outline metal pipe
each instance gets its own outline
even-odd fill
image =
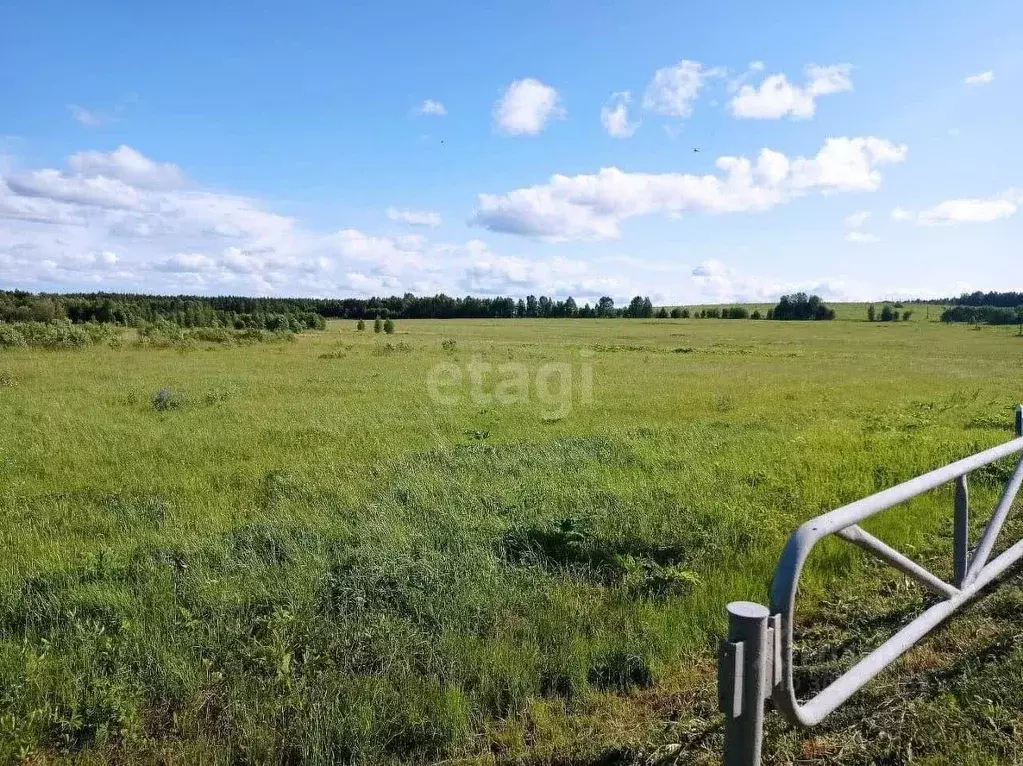
[[[973,555],[967,571],[967,582],[972,581],[985,566],[998,536],[1023,482],[1023,459],[1021,459],[1009,481],[1004,488],[998,504]]]
[[[938,577],[857,525],[853,525],[836,533],[840,537],[875,555],[889,563],[927,588],[941,596],[948,598],[959,593],[959,589],[943,581]]]
[[[957,588],[961,588],[965,585],[969,561],[969,496],[967,479],[965,475],[957,478],[955,488],[954,516],[953,567],[953,581]]]
[[[830,689],[841,681],[844,685],[830,692],[829,697],[838,700],[826,706],[815,706],[812,699],[804,708],[795,698],[792,660],[795,599],[802,568],[813,547],[823,538],[924,492],[938,487],[1002,458],[1023,451],[1023,436],[1012,440],[805,522],[790,536],[782,551],[771,586],[771,613],[782,616],[781,649],[783,667],[781,684],[774,688],[773,698],[776,705],[790,721],[808,726],[816,723],[870,679],[872,675],[842,692],[850,683],[847,674],[833,684]],[[976,583],[986,582],[990,573],[986,567],[970,586],[924,614],[933,614],[951,604],[961,604],[976,591]],[[1023,553],[1022,543],[1009,550],[1016,551],[1016,558]],[[1001,564],[1007,561],[1008,551],[995,560]],[[907,649],[910,644],[899,650],[894,657]],[[915,622],[903,630],[912,629]]]
[[[1023,541],[1020,541],[992,561],[970,585],[948,600],[935,604],[861,660],[803,706],[796,705],[797,716],[794,721],[806,726],[813,726],[832,712],[939,624],[975,596],[990,582],[1023,556]]]
[[[766,674],[768,620],[770,613],[765,606],[750,602],[734,602],[727,605],[729,624],[728,641],[743,647],[736,655],[742,658],[741,665],[737,662],[734,671],[736,675],[741,674],[741,707],[738,715],[726,714],[724,761],[725,766],[759,766],[761,757],[765,700],[767,695],[765,690]]]

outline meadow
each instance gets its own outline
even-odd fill
[[[833,322],[710,320],[401,320],[394,335],[358,332],[348,320],[297,335],[295,342],[155,347],[119,341],[72,351],[0,349],[0,762],[347,763],[713,763],[721,743],[713,664],[728,600],[763,600],[784,537],[802,520],[1012,437],[1013,409],[1023,398],[1023,341],[1013,328],[942,325],[916,307],[910,322],[866,323],[864,307],[840,308]],[[1023,754],[1023,653],[1015,647],[1023,603],[1016,579],[925,644],[821,729],[796,733],[772,718],[768,759],[783,763],[1006,762]],[[807,676],[799,682],[808,690],[922,608],[920,590],[838,542],[815,554],[803,587]],[[951,488],[887,513],[868,528],[937,568],[951,569]],[[994,504],[1009,467],[999,465],[974,477],[975,523]]]

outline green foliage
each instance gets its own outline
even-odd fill
[[[941,315],[941,321],[948,323],[954,323],[959,322],[975,324],[1004,325],[1023,323],[1023,313],[1020,309],[988,305],[977,306],[957,305],[945,309]]]
[[[383,327],[383,323],[380,317],[381,316],[377,316],[374,321],[374,333],[380,334]]]
[[[395,330],[395,324],[392,319],[388,318],[384,322],[383,329],[386,334],[393,334]]]
[[[1023,373],[1015,327],[972,332],[938,323],[916,323],[911,344],[853,320],[826,323],[700,322],[685,325],[608,321],[403,322],[403,344],[353,333],[307,334],[292,343],[221,342],[173,324],[179,341],[210,350],[183,354],[131,343],[117,350],[92,342],[74,355],[23,347],[0,352],[0,367],[18,386],[1,388],[0,504],[0,762],[135,763],[654,763],[653,753],[670,744],[675,763],[712,763],[721,742],[713,673],[725,602],[764,598],[778,552],[789,532],[808,517],[1011,437],[1013,401],[1003,382]],[[767,761],[783,763],[897,763],[956,755],[962,763],[1013,762],[1023,745],[1017,729],[1023,653],[1013,648],[1022,609],[1016,581],[928,642],[850,701],[850,709],[807,733],[770,720]],[[807,670],[797,676],[800,693],[891,633],[929,598],[845,545],[816,549],[801,587],[797,637]],[[535,367],[592,350],[593,395],[556,420],[541,401],[432,403],[422,382],[456,350],[458,356]],[[870,531],[939,572],[948,572],[949,489],[893,509],[872,522]],[[970,479],[976,507],[993,507],[1009,466],[998,464]],[[155,411],[153,396],[162,386],[179,406]],[[862,307],[837,306],[840,319],[863,319]],[[344,350],[345,362],[325,365],[319,357]]]
[[[801,292],[790,296],[782,296],[779,303],[775,306],[771,317],[775,320],[833,320],[835,316],[835,311],[826,306],[821,300],[819,296],[813,295],[808,296]]]
[[[27,347],[55,350],[82,349],[92,344],[101,343],[110,339],[118,334],[117,329],[95,324],[74,325],[66,321],[55,322],[26,322],[7,324],[0,324],[0,348]]]
[[[356,326],[356,330],[359,331],[364,331],[365,329],[365,322],[364,320],[360,318],[357,323]]]

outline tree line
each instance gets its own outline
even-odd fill
[[[513,318],[702,318],[761,319],[761,312],[740,306],[688,310],[683,307],[655,309],[650,297],[636,296],[626,305],[618,307],[610,296],[603,296],[596,303],[579,305],[572,296],[563,300],[531,295],[518,299],[507,297],[453,297],[442,294],[422,297],[407,293],[402,296],[362,298],[255,298],[239,296],[172,296],[108,293],[37,294],[21,291],[0,291],[0,322],[50,322],[66,320],[76,324],[93,323],[140,327],[163,321],[183,327],[216,327],[278,331],[324,329],[326,319]],[[767,311],[766,319],[833,319],[834,311],[825,306],[819,297],[800,293],[783,297],[775,308]]]

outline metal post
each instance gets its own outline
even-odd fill
[[[962,588],[965,584],[968,567],[969,523],[969,501],[967,477],[964,475],[957,478],[955,484],[954,521],[954,564],[953,583],[958,588]]]
[[[1016,420],[1015,418],[1017,436],[1023,437],[1023,403],[1017,407],[1016,412]]]
[[[723,661],[719,671],[719,692],[726,717],[724,759],[725,766],[760,766],[763,736],[766,672],[769,658],[767,642],[769,610],[762,605],[750,602],[731,602],[727,607],[729,622],[728,640],[723,645],[722,658],[731,657],[732,663]]]

